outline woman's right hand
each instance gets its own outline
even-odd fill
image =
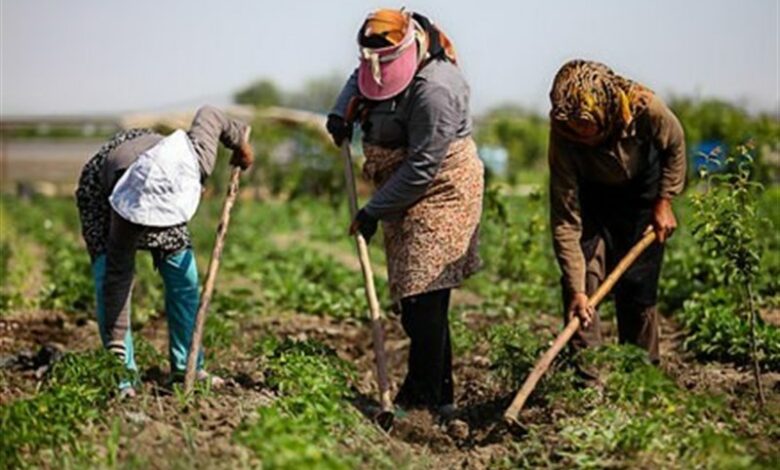
[[[349,234],[353,236],[359,232],[368,244],[376,232],[378,227],[378,220],[371,216],[363,209],[359,210],[351,224],[349,230]]]
[[[576,315],[580,320],[584,328],[588,328],[592,322],[596,310],[591,306],[589,304],[588,296],[583,293],[576,293],[574,296],[569,306],[568,313],[568,318],[571,319],[573,315]]]
[[[330,114],[327,119],[326,128],[331,135],[336,145],[340,147],[344,140],[351,141],[353,131],[352,124],[347,122],[344,118],[335,114]]]

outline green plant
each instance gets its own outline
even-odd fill
[[[748,146],[740,146],[737,156],[726,157],[724,171],[716,173],[708,172],[707,167],[700,168],[700,175],[705,183],[705,190],[692,198],[694,213],[694,235],[702,245],[705,254],[725,261],[725,284],[742,295],[741,305],[749,314],[751,354],[759,402],[763,404],[765,400],[761,378],[758,338],[756,333],[757,311],[754,285],[758,275],[761,262],[761,246],[758,236],[758,228],[767,222],[758,211],[758,192],[763,188],[760,184],[752,181],[753,159]],[[722,164],[716,155],[711,155],[713,166]]]
[[[333,258],[309,247],[299,244],[283,249],[268,241],[266,232],[259,234],[256,227],[268,224],[269,213],[253,212],[246,209],[235,218],[243,217],[243,223],[230,232],[230,240],[225,249],[223,267],[263,288],[254,299],[250,300],[250,292],[245,292],[244,299],[235,299],[229,302],[249,302],[249,307],[265,311],[272,309],[314,314],[327,314],[338,318],[351,317],[364,318],[367,306],[362,287],[362,279],[356,272],[333,260]],[[377,278],[377,288],[381,294],[386,292],[386,282]]]
[[[344,406],[344,401],[351,396],[348,384],[352,377],[351,367],[322,344],[310,341],[300,342],[285,340],[281,342],[271,340],[260,343],[257,349],[267,355],[267,384],[280,395],[271,406],[260,409],[258,418],[243,425],[237,436],[238,440],[252,449],[261,457],[264,468],[325,468],[332,469],[351,468],[355,463],[352,457],[337,452],[338,439],[334,436],[347,434],[360,421],[356,410]]]
[[[588,468],[753,468],[772,464],[750,456],[751,452],[737,434],[744,424],[733,419],[720,397],[690,393],[678,387],[663,371],[650,364],[644,351],[632,346],[613,346],[585,350],[582,360],[601,370],[601,389],[564,387],[549,391],[548,400],[558,417],[549,424],[532,424],[505,466],[530,467],[546,466]]]
[[[543,193],[532,193],[526,196],[510,196],[503,193],[501,186],[488,187],[485,196],[484,222],[481,228],[481,251],[486,271],[467,283],[467,287],[472,288],[496,306],[510,308],[515,311],[533,309],[542,312],[557,311],[559,300],[559,273],[554,260],[550,255],[552,249]]]
[[[496,325],[488,329],[487,336],[490,347],[490,352],[489,356],[493,373],[507,386],[513,390],[519,389],[540,356],[548,346],[544,336],[540,337],[538,331],[533,331],[528,323],[520,321]],[[570,366],[571,361],[567,352],[557,358],[550,369],[541,380],[531,397],[532,401],[542,397],[546,397],[556,393],[562,393],[573,388],[575,381],[574,371]]]
[[[3,438],[0,444],[0,460],[11,466],[21,465],[23,456],[45,447],[53,447],[66,443],[74,445],[79,435],[78,429],[84,422],[100,418],[100,412],[105,407],[120,381],[128,379],[128,373],[115,357],[106,351],[101,350],[87,353],[69,354],[54,365],[41,390],[33,397],[16,401],[0,407],[0,427],[3,431]]]
[[[722,286],[695,293],[685,302],[683,310],[676,315],[688,332],[683,345],[688,350],[695,352],[700,359],[750,364],[752,360],[752,347],[750,323],[740,316],[734,314],[735,306],[739,306],[741,301],[733,291]],[[755,325],[755,336],[759,357],[763,368],[772,371],[780,371],[780,328],[763,322]]]
[[[36,283],[37,264],[39,260],[35,259],[33,242],[19,233],[14,220],[4,201],[0,205],[0,314],[8,313],[21,308],[34,307],[37,303],[37,291],[39,287]],[[34,298],[30,298],[31,294],[36,294]]]
[[[478,334],[467,323],[464,318],[466,311],[463,307],[453,307],[450,316],[450,331],[453,353],[457,356],[468,354],[472,350],[479,340]]]
[[[543,345],[526,324],[518,323],[511,323],[492,327],[488,332],[488,340],[490,344],[490,358],[492,367],[500,379],[514,388],[521,384],[536,361],[539,352],[543,350]]]
[[[36,261],[43,264],[43,284],[35,299],[26,299],[22,306],[39,304],[44,308],[72,312],[84,312],[94,309],[94,289],[89,256],[80,239],[80,228],[75,204],[71,200],[38,198],[28,201],[12,198],[3,198],[2,205],[4,232],[25,233],[25,242],[34,241],[41,249],[42,253]],[[145,321],[154,305],[160,305],[162,298],[161,282],[148,256],[141,256],[137,271],[134,292],[134,321]],[[3,292],[12,300],[21,296],[23,287],[17,286]]]
[[[106,458],[106,463],[109,468],[114,468],[117,464],[117,457],[120,444],[121,432],[121,423],[118,418],[114,418],[111,423],[110,433],[106,442],[107,453]]]

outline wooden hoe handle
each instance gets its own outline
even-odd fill
[[[365,291],[369,307],[373,345],[376,364],[377,380],[380,396],[380,404],[383,412],[391,412],[393,408],[392,401],[390,396],[387,366],[384,344],[384,333],[381,321],[381,315],[374,282],[374,278],[370,262],[367,242],[358,230],[355,236],[357,249],[364,280]],[[353,219],[358,211],[357,200],[357,194],[349,141],[345,139],[341,146],[341,151],[344,161],[346,185],[349,201],[350,213]]]
[[[557,336],[552,345],[538,361],[509,406],[504,414],[505,421],[510,424],[517,424],[517,418],[526,401],[535,388],[541,378],[548,369],[555,358],[580,327],[580,319],[575,315],[568,323],[563,331]],[[618,280],[623,274],[644,251],[648,247],[656,240],[655,232],[651,230],[645,234],[641,240],[628,252],[590,298],[588,302],[589,306],[596,307],[610,291]]]
[[[230,213],[237,196],[241,171],[240,167],[233,167],[228,188],[216,234],[216,239],[212,252],[196,317],[196,322],[188,357],[184,384],[185,392],[189,393],[192,389],[195,381],[197,361],[199,354],[206,316],[212,295],[221,258],[230,218]]]

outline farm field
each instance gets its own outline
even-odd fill
[[[662,282],[662,363],[655,368],[634,348],[612,344],[588,353],[585,359],[599,371],[599,384],[586,388],[573,373],[568,356],[559,358],[520,416],[524,426],[508,430],[500,416],[535,361],[561,327],[558,270],[552,254],[544,193],[518,197],[500,186],[491,186],[486,194],[482,246],[485,269],[454,295],[451,325],[454,344],[457,412],[455,419],[441,424],[423,412],[406,412],[386,434],[368,420],[376,395],[366,304],[353,243],[346,235],[347,207],[302,197],[289,202],[242,200],[236,205],[206,329],[207,368],[229,381],[223,390],[200,387],[192,397],[167,384],[167,342],[161,283],[146,253],[139,254],[133,302],[133,325],[142,385],[138,398],[121,402],[114,396],[118,372],[99,348],[89,261],[81,240],[75,205],[70,199],[19,199],[4,195],[0,206],[3,272],[0,296],[0,461],[4,467],[111,468],[562,468],[778,468],[780,462],[780,242],[773,227],[780,227],[779,188],[767,188],[757,202],[770,224],[758,230],[763,255],[755,283],[760,314],[757,335],[766,405],[758,407],[750,362],[748,318],[723,274],[723,260],[692,234],[694,206],[690,190],[676,207],[682,226],[669,245]],[[408,343],[387,299],[380,239],[370,244],[385,320],[390,372],[396,388],[403,377]],[[191,225],[201,274],[206,267],[221,204],[219,196],[205,200]],[[614,344],[616,328],[607,303],[603,309],[605,336]]]

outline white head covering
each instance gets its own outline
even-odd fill
[[[140,155],[117,182],[109,199],[111,205],[118,214],[130,222],[149,227],[169,227],[189,221],[197,210],[201,193],[200,172],[196,153],[185,131],[177,130]]]

